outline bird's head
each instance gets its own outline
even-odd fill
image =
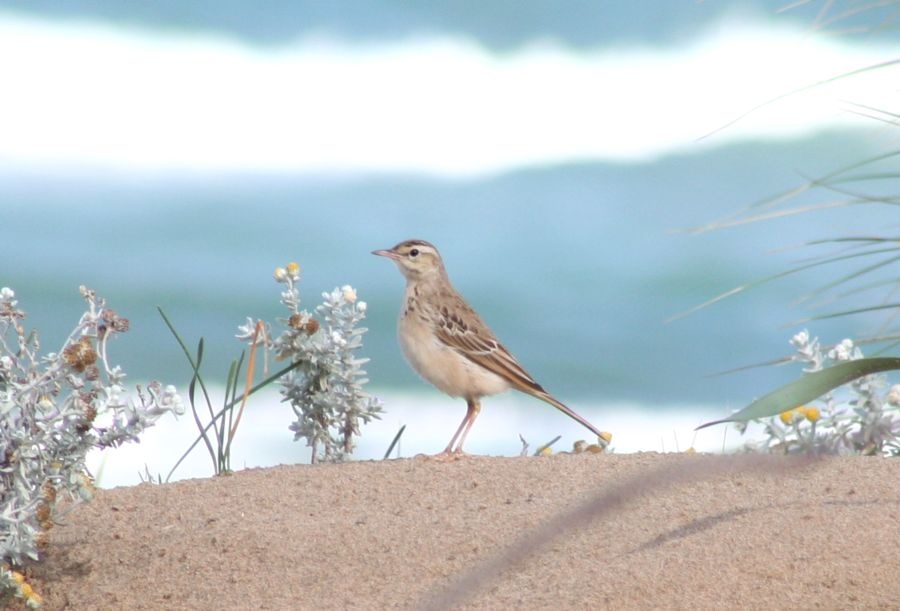
[[[405,277],[409,280],[420,280],[444,274],[442,260],[438,251],[432,244],[423,240],[414,239],[404,241],[387,250],[375,250],[372,254],[386,257],[393,260]]]

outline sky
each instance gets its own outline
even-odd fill
[[[255,46],[221,32],[168,31],[82,19],[59,21],[0,10],[0,79],[7,94],[0,96],[0,161],[9,166],[71,167],[102,171],[283,172],[298,174],[411,173],[455,177],[498,173],[523,167],[583,160],[646,160],[701,146],[713,146],[736,140],[803,136],[837,125],[872,125],[853,111],[862,106],[896,107],[900,93],[884,83],[897,82],[897,66],[874,71],[784,97],[740,117],[762,103],[818,81],[898,57],[900,42],[819,35],[786,20],[729,18],[710,23],[696,38],[657,43],[623,41],[580,49],[542,38],[505,51],[492,50],[471,38],[438,34],[401,39],[361,42],[313,32],[276,47]]]

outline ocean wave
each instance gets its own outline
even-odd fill
[[[0,157],[5,163],[151,170],[232,171],[280,171],[306,173],[413,172],[451,176],[489,174],[520,167],[577,160],[640,160],[695,147],[697,139],[767,99],[808,84],[897,56],[898,48],[864,40],[851,44],[764,21],[719,21],[689,44],[611,46],[576,50],[542,40],[501,55],[461,37],[415,38],[394,43],[362,43],[309,36],[288,47],[256,48],[225,37],[116,27],[88,21],[61,23],[0,13],[0,55],[18,59],[3,66],[4,87],[17,94],[0,97]],[[863,120],[841,110],[846,100],[886,108],[896,96],[882,70],[795,95],[754,113],[715,138],[716,144],[734,139],[787,137]]]
[[[677,452],[692,448],[703,453],[733,450],[746,440],[725,426],[693,432],[697,424],[727,414],[726,406],[586,401],[571,403],[571,407],[600,428],[613,434],[611,451],[626,453],[646,451]],[[465,402],[432,392],[417,393],[383,388],[373,393],[384,401],[385,411],[381,419],[363,427],[354,460],[380,460],[401,426],[407,427],[392,457],[411,457],[421,453],[434,454],[443,450],[465,413]],[[467,439],[466,450],[472,454],[518,456],[522,448],[520,435],[528,442],[531,452],[558,435],[563,437],[554,446],[555,451],[571,450],[574,440],[590,440],[590,433],[564,415],[538,400],[511,393],[484,399],[482,412]],[[147,431],[139,443],[91,454],[87,463],[103,488],[137,484],[145,472],[164,477],[199,434],[190,413],[177,419],[166,418]],[[288,427],[294,418],[289,406],[281,402],[281,395],[274,389],[255,394],[247,406],[233,444],[232,465],[235,469],[309,463],[310,451],[303,441],[294,442]],[[173,480],[210,476],[214,472],[208,454],[201,442],[174,473]],[[212,388],[212,396],[222,397],[222,388]]]

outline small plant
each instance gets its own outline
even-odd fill
[[[215,412],[206,385],[200,373],[204,350],[204,340],[200,338],[196,353],[191,352],[161,308],[160,314],[178,342],[193,370],[188,396],[199,435],[169,472],[166,482],[184,459],[203,440],[217,475],[230,471],[231,446],[248,397],[273,382],[280,381],[283,395],[291,404],[297,419],[290,427],[296,439],[305,438],[312,449],[312,463],[321,460],[342,460],[352,452],[354,436],[359,435],[359,425],[377,417],[381,409],[378,401],[362,391],[365,373],[360,367],[369,359],[357,359],[353,352],[361,346],[361,336],[366,330],[355,325],[365,317],[366,304],[357,300],[355,291],[349,285],[324,294],[325,302],[315,310],[324,322],[324,326],[309,313],[300,309],[300,298],[296,284],[299,280],[299,264],[291,263],[275,270],[275,281],[288,285],[280,299],[290,312],[289,318],[279,320],[285,328],[280,337],[272,341],[269,324],[248,317],[246,324],[239,326],[236,338],[250,346],[244,390],[239,396],[238,387],[245,354],[231,364],[228,374],[223,408]],[[274,350],[278,360],[289,360],[290,364],[253,386],[252,381],[254,376],[256,351],[261,346],[265,357],[268,350]],[[205,424],[200,414],[196,392],[199,386],[210,418]]]
[[[358,300],[356,291],[348,285],[323,294],[324,302],[314,310],[318,318],[300,307],[300,295],[297,287],[300,277],[299,265],[292,263],[275,270],[274,279],[286,287],[281,296],[281,302],[288,309],[289,317],[278,320],[284,327],[282,333],[269,344],[277,359],[290,361],[295,367],[281,379],[282,393],[293,409],[296,419],[290,426],[296,440],[303,438],[312,449],[311,461],[341,461],[353,452],[354,437],[360,434],[360,426],[378,417],[382,409],[379,401],[361,389],[367,381],[362,367],[369,359],[359,358],[354,354],[362,345],[362,336],[367,330],[357,326],[365,317],[366,303]],[[249,340],[257,324],[248,318],[248,324],[240,328],[239,339]]]
[[[107,306],[93,291],[82,286],[79,291],[87,304],[87,310],[59,351],[42,356],[36,331],[26,332],[22,323],[26,314],[17,307],[14,290],[5,287],[0,290],[0,564],[0,590],[12,588],[31,603],[38,599],[9,566],[21,565],[26,559],[36,559],[47,542],[47,533],[60,516],[57,503],[62,497],[78,501],[91,499],[93,484],[85,465],[85,457],[90,449],[115,447],[127,441],[137,441],[141,433],[165,413],[183,413],[183,407],[174,387],[152,382],[145,388],[137,387],[136,398],[126,398],[124,384],[125,372],[109,363],[108,345],[111,338],[128,330],[129,322]]]
[[[816,250],[827,245],[833,249],[774,274],[739,285],[671,319],[678,318],[758,286],[796,274],[818,272],[823,279],[819,286],[801,297],[800,302],[852,300],[850,306],[806,318],[800,322],[883,313],[888,315],[874,333],[856,338],[855,344],[884,345],[879,354],[889,354],[900,342],[897,313],[900,305],[895,299],[900,282],[897,271],[900,255],[900,236],[887,233],[884,226],[877,224],[861,234],[840,235],[808,241],[803,245]],[[833,423],[827,415],[820,421],[798,418],[794,407],[827,396],[838,387],[858,379],[884,380],[873,375],[888,371],[900,371],[900,356],[836,358],[820,354],[809,354],[806,358],[828,359],[832,364],[824,369],[813,362],[804,377],[767,394],[727,418],[703,424],[699,428],[726,422],[746,422],[789,412],[794,416],[782,416],[792,431],[786,432],[774,420],[767,430],[774,445],[787,450],[822,438],[814,429],[834,425],[830,439],[846,451],[897,454],[896,425],[888,411],[896,406],[897,386],[884,399],[866,382],[853,383],[854,391],[861,395],[852,401],[856,430],[845,438],[840,431],[848,424],[845,418]],[[718,221],[693,230],[697,232],[809,213],[827,214],[830,209],[849,207],[859,210],[875,206],[897,206],[900,150],[891,146],[873,155],[858,159],[802,182]],[[847,32],[877,34],[892,22],[898,0],[864,3],[846,10],[837,7],[842,3],[824,2],[812,27],[826,32],[838,23]],[[883,71],[900,66],[899,58],[887,56],[882,61],[800,86],[754,107],[715,131],[726,128],[755,111],[786,98],[840,81],[885,74],[881,81],[886,101],[894,87],[894,80]],[[848,111],[887,126],[898,128],[897,113],[887,105],[850,100],[845,101]],[[810,3],[805,1],[790,3],[784,9],[793,9]],[[882,299],[865,298],[875,290],[883,291]],[[806,346],[818,351],[817,344]]]
[[[879,374],[871,374],[853,379],[849,385],[852,396],[841,402],[832,390],[821,397],[822,408],[806,405],[786,410],[771,418],[758,420],[764,424],[766,437],[761,443],[749,446],[771,452],[796,453],[805,452],[873,455],[900,454],[900,384],[887,389],[886,378]],[[805,364],[804,372],[810,374],[822,371],[834,365],[864,359],[861,350],[848,338],[830,349],[823,349],[817,338],[811,338],[807,331],[801,331],[790,340],[796,351],[792,360]],[[738,423],[738,429],[743,433],[746,429],[746,423]]]
[[[270,378],[251,390],[252,381],[255,371],[255,358],[257,342],[262,341],[258,334],[265,331],[261,323],[251,334],[252,339],[245,387],[240,399],[237,398],[237,387],[245,356],[244,352],[230,365],[225,387],[226,391],[223,408],[214,413],[212,401],[205,382],[200,372],[204,354],[204,339],[200,338],[195,356],[190,352],[187,346],[162,308],[158,308],[159,313],[179,344],[194,372],[188,386],[188,397],[192,415],[199,431],[199,437],[179,459],[167,475],[166,482],[185,458],[202,439],[212,460],[215,475],[231,473],[231,448],[247,399],[251,393],[272,382],[274,378]],[[198,385],[210,417],[209,421],[204,425],[198,407],[197,389]],[[240,409],[235,419],[234,410],[240,400]],[[212,427],[212,435],[207,433]]]

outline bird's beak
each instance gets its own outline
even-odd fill
[[[382,256],[395,260],[400,259],[400,255],[391,250],[376,250],[371,252],[373,255]]]

